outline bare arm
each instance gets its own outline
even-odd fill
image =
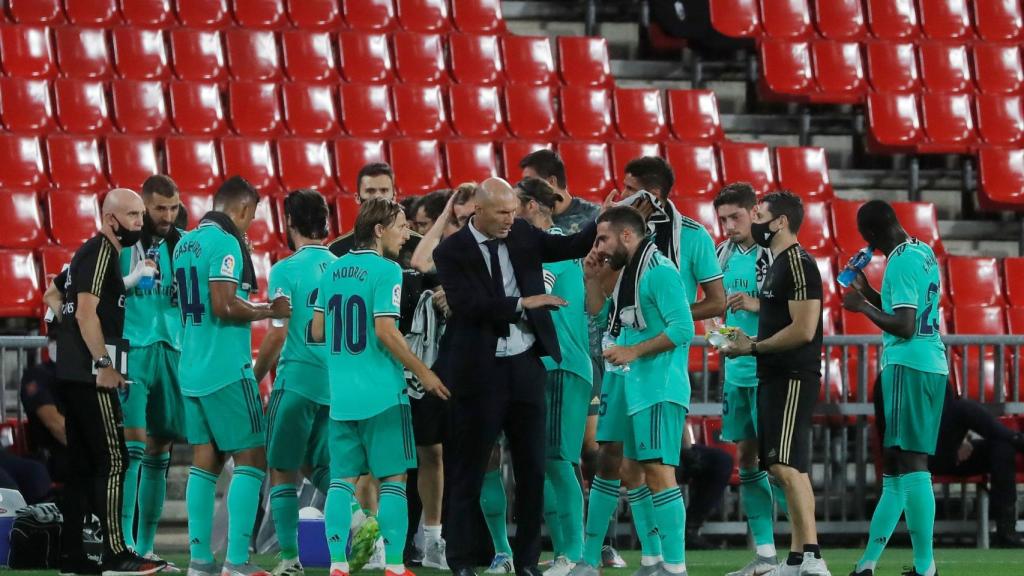
[[[261,382],[263,379],[277,363],[287,335],[288,325],[288,320],[284,320],[284,325],[280,327],[272,325],[261,343],[254,369],[255,378],[257,382]]]
[[[405,367],[411,371],[421,382],[425,390],[443,399],[447,399],[451,396],[449,391],[432,370],[428,367],[409,349],[408,345],[399,330],[393,317],[387,316],[382,316],[374,318],[374,326],[377,337],[388,351]]]
[[[701,284],[704,294],[704,298],[696,302],[691,305],[691,313],[694,320],[702,320],[710,318],[723,316],[725,312],[726,300],[724,285],[721,277]]]
[[[455,194],[452,194],[442,212],[425,235],[423,235],[414,252],[410,262],[411,266],[422,273],[430,273],[436,270],[433,255],[434,250],[441,241],[444,230],[451,216]]]
[[[55,405],[51,404],[46,404],[38,408],[35,412],[50,433],[61,444],[65,446],[67,445],[65,422],[64,416],[58,411]]]
[[[212,314],[221,319],[241,323],[257,321],[272,318],[286,318],[290,316],[290,305],[287,299],[282,297],[275,299],[271,304],[254,304],[236,296],[237,285],[233,282],[225,281],[210,281],[209,287],[212,310]]]
[[[318,343],[323,343],[325,340],[325,329],[324,312],[321,310],[315,310],[311,322],[311,331],[312,341]]]
[[[821,300],[791,300],[787,303],[792,322],[774,335],[762,341],[757,342],[757,353],[776,353],[797,348],[812,341],[816,335],[821,306]]]
[[[867,304],[858,310],[869,318],[874,324],[884,331],[904,339],[908,339],[914,336],[916,329],[916,309],[909,307],[903,307],[895,309],[892,315],[886,313],[872,305]]]

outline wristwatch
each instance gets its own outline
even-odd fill
[[[109,355],[105,355],[94,361],[93,367],[98,370],[101,369],[110,368],[112,365],[112,361]]]
[[[753,341],[752,343],[751,341],[751,346],[750,353],[752,357],[757,357],[758,355],[757,349],[756,346],[757,342]]]

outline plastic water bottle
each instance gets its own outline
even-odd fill
[[[864,269],[871,260],[873,251],[871,247],[865,247],[849,260],[845,268],[842,270],[837,279],[838,283],[844,287],[849,287],[856,277],[858,272]]]
[[[151,268],[147,266],[138,282],[138,288],[142,290],[151,290],[155,287],[156,279],[157,269]],[[146,253],[145,258],[153,261],[159,263],[159,245],[154,245],[149,248]]]
[[[605,360],[605,371],[611,373],[624,374],[630,371],[630,368],[628,364],[620,365],[613,364]],[[615,338],[606,332],[602,338],[602,351],[603,351],[616,346]]]

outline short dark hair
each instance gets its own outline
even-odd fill
[[[608,209],[599,216],[597,220],[598,224],[606,222],[616,230],[620,230],[624,228],[630,228],[637,234],[642,236],[646,235],[647,227],[644,218],[641,213],[631,206],[615,206]]]
[[[529,178],[519,181],[516,185],[516,190],[521,200],[531,200],[535,201],[542,206],[553,211],[560,197],[558,195],[547,181],[537,178]]]
[[[567,185],[565,169],[565,165],[557,153],[549,149],[539,149],[528,154],[520,160],[519,165],[520,169],[531,168],[536,172],[539,177],[545,179],[554,177],[559,188],[565,189]]]
[[[788,226],[791,233],[795,234],[799,231],[804,215],[804,210],[801,198],[789,191],[781,191],[771,193],[762,198],[761,202],[767,204],[770,212],[773,217],[786,216],[788,221]]]
[[[365,177],[369,177],[387,175],[394,184],[394,174],[390,165],[384,162],[375,162],[364,165],[357,174],[356,190],[360,190],[362,179]]]
[[[408,196],[398,201],[401,206],[408,217],[413,217],[423,197],[419,196]]]
[[[284,210],[286,215],[290,220],[291,226],[297,230],[304,237],[314,239],[324,239],[329,235],[328,218],[329,211],[325,198],[318,192],[311,189],[299,189],[288,194],[284,200]]]
[[[655,156],[644,156],[630,161],[626,164],[624,172],[638,179],[644,190],[651,191],[657,188],[667,198],[674,184],[674,174],[672,168],[665,159]]]
[[[418,212],[421,207],[424,211],[426,216],[432,221],[436,221],[442,213],[449,199],[453,193],[451,190],[439,190],[430,193],[420,198],[415,207],[414,212]],[[415,213],[413,213],[413,217],[415,217]]]
[[[723,187],[713,201],[713,205],[716,210],[721,206],[726,205],[734,205],[748,210],[752,208],[756,205],[757,201],[756,193],[751,185],[746,182],[734,182]]]
[[[895,211],[891,205],[885,201],[876,199],[867,202],[858,209],[857,216],[857,225],[859,230],[869,230],[877,232],[881,232],[890,229],[897,228],[901,226]]]
[[[147,178],[142,185],[142,192],[141,196],[145,199],[151,198],[154,193],[165,198],[171,198],[177,194],[179,190],[176,184],[170,177],[160,174],[156,174]]]
[[[398,214],[402,212],[402,206],[396,202],[379,197],[375,197],[361,203],[359,211],[354,227],[354,242],[356,247],[363,248],[369,247],[373,243],[375,226],[379,224],[385,227],[391,226],[395,221]]]
[[[222,208],[233,205],[240,202],[248,201],[254,204],[258,203],[260,198],[256,189],[245,179],[238,175],[231,177],[221,184],[214,196],[213,201],[213,206]]]

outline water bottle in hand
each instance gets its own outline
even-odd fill
[[[142,275],[137,285],[140,290],[151,290],[155,287],[157,270],[156,268],[152,268],[143,264]],[[145,257],[146,260],[150,260],[154,262],[158,262],[159,254],[159,245],[154,245],[147,250]]]
[[[865,268],[871,260],[873,251],[871,247],[865,247],[849,260],[846,266],[838,276],[837,281],[842,287],[849,287],[857,276],[858,272]]]

